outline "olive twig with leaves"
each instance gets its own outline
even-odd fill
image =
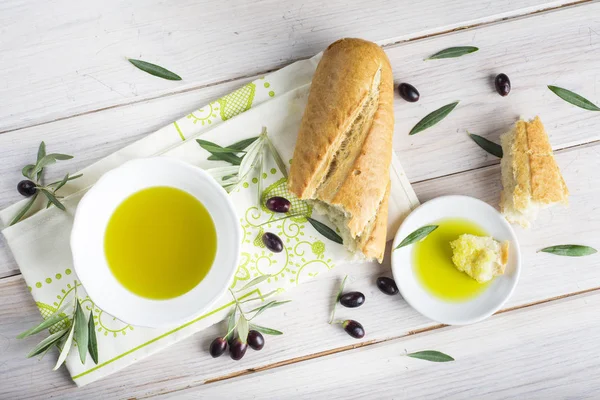
[[[210,343],[209,352],[213,358],[218,357],[225,353],[229,345],[230,357],[235,360],[239,360],[245,356],[248,346],[255,350],[260,350],[264,347],[265,341],[263,334],[272,335],[279,335],[284,334],[277,330],[257,325],[251,323],[255,318],[266,310],[290,302],[288,301],[272,301],[248,311],[243,311],[242,304],[249,301],[262,300],[281,291],[277,290],[272,291],[258,298],[254,297],[246,300],[239,300],[236,293],[252,287],[272,277],[271,275],[264,275],[253,279],[235,292],[231,288],[229,290],[234,302],[234,308],[228,318],[228,324],[226,336],[216,338]]]
[[[20,221],[31,208],[36,200],[40,193],[47,199],[47,203],[46,208],[54,205],[63,211],[67,210],[59,199],[63,198],[55,193],[69,181],[79,178],[82,174],[71,176],[67,173],[62,180],[43,185],[43,172],[45,167],[62,160],[68,160],[74,157],[65,154],[53,153],[47,154],[45,144],[42,140],[38,148],[37,159],[35,164],[29,164],[22,168],[22,174],[26,179],[19,182],[16,188],[20,194],[30,199],[13,218],[9,224],[9,226],[13,225]]]
[[[28,353],[27,358],[40,355],[42,359],[46,353],[56,346],[60,351],[58,360],[53,370],[57,370],[64,362],[70,351],[72,350],[74,342],[76,343],[81,363],[84,365],[88,351],[94,364],[98,364],[98,349],[96,337],[96,330],[92,311],[90,311],[89,316],[87,320],[77,294],[77,289],[78,283],[74,281],[74,298],[60,308],[38,325],[18,335],[16,339],[22,339],[51,328],[70,320],[70,326],[67,322],[67,327],[57,331],[43,340]],[[69,312],[69,316],[64,314]]]

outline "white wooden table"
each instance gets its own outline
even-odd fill
[[[101,381],[77,390],[65,370],[51,372],[56,354],[39,361],[24,356],[39,338],[18,341],[15,336],[41,318],[6,244],[0,241],[0,398],[266,398],[592,398],[600,398],[600,257],[566,258],[535,252],[551,244],[577,243],[600,247],[600,115],[566,104],[545,87],[550,84],[568,88],[600,104],[600,3],[574,0],[438,1],[383,0],[232,1],[183,0],[179,1],[106,0],[97,2],[6,0],[0,4],[0,209],[20,199],[16,189],[21,167],[30,162],[41,139],[53,150],[74,154],[76,159],[49,168],[50,179],[83,167],[262,74],[318,52],[337,38],[356,35],[383,44],[392,62],[396,82],[409,81],[421,91],[421,101],[411,105],[397,98],[394,147],[421,201],[445,194],[467,194],[497,206],[500,188],[499,161],[481,150],[465,135],[467,130],[494,140],[520,116],[542,116],[572,196],[570,208],[546,210],[530,231],[517,230],[525,262],[516,292],[501,312],[482,323],[463,327],[443,327],[419,315],[399,297],[391,298],[380,293],[374,283],[377,276],[390,275],[389,260],[380,265],[342,265],[289,293],[292,303],[264,314],[264,324],[284,330],[285,336],[269,337],[262,352],[249,352],[240,363],[223,357],[214,361],[207,353],[208,343],[224,329],[215,326]],[[340,310],[338,315],[358,319],[368,330],[364,340],[356,340],[326,323],[332,296],[341,276],[350,274],[349,288],[364,291],[368,300],[359,310]],[[409,129],[425,114],[456,99],[462,103],[445,122],[419,135],[407,136]],[[182,82],[165,81],[142,73],[128,63],[125,57],[142,58],[170,68],[184,77]],[[452,61],[422,62],[425,57],[441,49],[458,45],[476,45],[481,51]],[[404,357],[405,352],[436,349],[454,356],[454,363],[436,364]],[[506,99],[496,95],[491,78],[502,71],[512,79],[513,91]]]

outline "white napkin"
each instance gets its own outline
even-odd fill
[[[73,218],[79,200],[103,173],[131,159],[160,155],[177,158],[205,169],[228,165],[224,162],[207,160],[209,154],[193,140],[198,137],[226,146],[243,139],[257,136],[265,126],[273,143],[286,162],[291,159],[301,117],[306,103],[312,77],[321,55],[317,55],[310,60],[300,61],[244,86],[148,136],[84,169],[82,178],[69,182],[61,191],[67,211],[63,212],[54,207],[43,209],[41,202],[34,206],[26,219],[2,231],[43,317],[47,317],[72,297],[74,286],[79,284],[73,269],[69,240]],[[267,157],[263,175],[255,174],[237,191],[231,194],[244,231],[241,259],[232,287],[241,287],[257,276],[269,274],[274,276],[247,291],[260,296],[277,289],[285,290],[332,268],[350,257],[343,247],[323,237],[302,218],[292,218],[264,225],[264,229],[278,234],[284,240],[285,250],[281,253],[272,253],[265,249],[260,240],[260,229],[255,225],[278,218],[267,210],[257,208],[257,180],[262,178],[262,187],[268,197],[280,195],[290,198],[283,176],[271,158]],[[76,351],[72,351],[65,362],[75,384],[82,386],[121,369],[223,319],[231,308],[232,300],[227,292],[210,312],[183,325],[169,328],[153,329],[128,325],[97,308],[81,286],[77,289],[86,314],[93,310],[97,331],[99,362],[96,366],[88,355],[85,365],[81,363]],[[388,240],[409,211],[418,205],[418,201],[395,155],[391,175],[392,182],[389,211]],[[5,227],[23,205],[22,201],[0,212],[0,221]],[[304,204],[293,199],[293,205],[310,211]],[[327,220],[313,213],[313,217],[331,226]]]

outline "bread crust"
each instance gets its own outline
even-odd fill
[[[530,200],[545,205],[556,203],[568,203],[568,197],[569,193],[553,154],[548,136],[540,119],[537,117],[529,122],[519,121],[516,128],[513,152],[513,169],[516,173],[517,185],[513,194],[515,207],[519,210],[528,207]]]
[[[377,212],[376,218],[373,222],[374,225],[366,240],[360,240],[357,247],[367,259],[375,258],[380,263],[382,263],[385,251],[387,230],[388,210],[391,182],[390,182],[384,195],[384,198],[380,205],[379,209]]]
[[[376,44],[360,39],[341,39],[328,47],[324,53],[314,75],[305,111],[303,116],[293,157],[288,184],[290,191],[300,198],[318,200],[334,206],[343,211],[348,219],[348,228],[352,238],[360,238],[359,249],[380,260],[385,246],[387,215],[387,201],[389,194],[389,171],[392,155],[392,144],[394,117],[393,110],[393,78],[390,63],[384,51]],[[336,155],[361,117],[366,118],[365,128],[356,128],[356,142],[352,142],[351,146],[361,146],[349,152],[354,161],[342,160],[344,171],[335,171]],[[326,181],[332,170],[334,176],[331,181]],[[368,238],[360,236],[370,230]],[[370,106],[375,100],[375,107]]]

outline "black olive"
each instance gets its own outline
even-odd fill
[[[247,342],[250,347],[255,350],[260,350],[264,347],[265,341],[263,335],[259,332],[255,330],[249,330],[248,335]]]
[[[36,188],[36,184],[30,180],[23,180],[18,183],[17,188],[18,192],[22,195],[28,197],[29,197],[35,194],[37,190]]]
[[[276,196],[269,198],[266,202],[266,207],[270,210],[274,212],[281,213],[286,213],[291,209],[291,204],[289,200],[283,197]]]
[[[417,89],[413,86],[407,83],[401,83],[398,87],[398,92],[401,97],[405,100],[409,102],[416,102],[420,99],[420,95]]]
[[[227,346],[227,342],[224,338],[220,337],[218,337],[211,342],[209,351],[211,356],[214,358],[220,357],[226,350]]]
[[[265,246],[271,251],[277,253],[281,252],[283,249],[283,243],[281,239],[276,235],[270,232],[265,232],[262,236],[262,241]]]
[[[497,92],[502,96],[507,96],[510,92],[511,88],[511,84],[509,79],[507,75],[502,73],[496,76],[495,81],[495,87]]]
[[[240,338],[236,338],[233,343],[234,344],[230,346],[230,357],[234,360],[240,360],[245,354],[248,346],[247,343],[243,343]]]
[[[377,285],[380,290],[384,293],[390,295],[394,295],[398,293],[398,289],[396,284],[393,279],[386,277],[378,277],[376,283]]]
[[[351,336],[355,338],[360,339],[364,337],[365,333],[363,326],[358,322],[353,320],[345,320],[342,325],[345,331]]]
[[[355,308],[361,306],[365,301],[365,297],[363,293],[355,291],[356,292],[350,292],[343,294],[340,298],[340,304],[346,307],[351,308]]]

